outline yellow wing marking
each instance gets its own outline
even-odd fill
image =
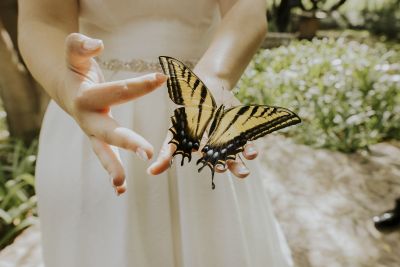
[[[169,76],[167,83],[168,90],[171,100],[175,103],[179,105],[190,106],[197,106],[201,105],[205,108],[212,109],[216,109],[216,104],[214,99],[210,92],[201,80],[187,67],[181,62],[173,58],[163,56],[159,58],[163,70],[165,74]]]
[[[215,130],[211,134],[209,141],[209,145],[215,145],[220,146],[229,142],[236,138],[240,137],[246,139],[246,141],[254,140],[269,133],[300,122],[300,118],[291,111],[284,108],[256,105],[252,105],[248,106],[239,106],[226,110],[222,116]]]

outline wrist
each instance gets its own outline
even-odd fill
[[[231,91],[232,87],[229,81],[228,80],[223,78],[216,75],[211,75],[208,73],[203,73],[194,69],[194,72],[198,77],[206,86],[213,94],[216,93],[223,91]]]
[[[73,97],[72,95],[74,90],[73,90],[72,86],[68,86],[67,84],[68,76],[67,78],[68,72],[65,66],[59,66],[57,69],[56,73],[60,73],[62,75],[59,75],[54,79],[53,83],[54,93],[52,97],[55,102],[67,113],[72,116],[73,112]]]
[[[229,81],[213,76],[215,77],[209,77],[203,78],[199,76],[199,77],[203,82],[209,90],[213,96],[217,104],[218,105],[223,104],[227,106],[236,105],[240,104],[231,91],[232,87]]]

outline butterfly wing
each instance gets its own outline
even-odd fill
[[[226,110],[222,112],[218,111],[210,128],[209,139],[207,143],[202,150],[203,157],[198,160],[197,164],[203,164],[199,171],[206,166],[210,167],[213,175],[216,164],[225,165],[227,160],[236,158],[236,154],[243,151],[245,144],[249,141],[254,140],[275,131],[301,122],[301,119],[293,112],[285,108],[262,105],[247,105],[243,106],[237,106]]]
[[[168,91],[170,99],[177,105],[190,106],[201,106],[206,109],[216,109],[216,104],[214,99],[210,92],[201,80],[186,66],[178,60],[173,58],[164,56],[160,56],[159,60],[162,67],[163,71],[169,78],[167,82]]]
[[[173,154],[173,156],[178,155],[182,155],[181,165],[184,165],[184,160],[187,156],[189,163],[191,160],[191,155],[192,151],[197,151],[199,148],[201,139],[206,129],[208,122],[204,124],[200,125],[197,121],[200,110],[198,107],[182,107],[174,110],[174,114],[171,118],[172,123],[172,127],[168,130],[174,135],[169,143],[175,144],[177,148]],[[211,112],[208,110],[209,116],[209,120],[211,120],[212,116]]]
[[[169,96],[175,104],[185,106],[180,108],[175,109],[174,114],[171,118],[172,126],[169,130],[173,133],[173,139],[169,142],[175,144],[177,148],[173,155],[182,154],[182,165],[186,156],[191,161],[191,154],[193,150],[197,151],[199,148],[200,141],[206,129],[214,114],[216,107],[215,101],[210,92],[201,80],[187,67],[181,62],[173,58],[163,56],[158,58],[165,74],[169,76],[167,83]]]

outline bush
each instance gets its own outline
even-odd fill
[[[364,20],[364,24],[365,28],[369,30],[373,33],[379,35],[383,35],[391,39],[395,39],[400,40],[400,0],[386,0],[386,4],[378,8],[370,8],[366,7],[362,13]]]
[[[371,144],[388,139],[400,139],[400,63],[400,49],[396,48],[389,49],[383,44],[377,43],[373,47],[353,41],[349,42],[342,39],[325,39],[309,41],[297,41],[286,47],[260,51],[251,63],[238,85],[238,97],[245,103],[262,103],[287,107],[297,112],[303,121],[302,125],[288,128],[287,132],[300,142],[317,147],[323,147],[346,152],[352,152],[360,148],[366,148]]]
[[[35,222],[35,218],[37,213],[36,208],[36,197],[34,194],[34,169],[36,157],[37,145],[37,141],[34,141],[28,148],[20,141],[9,141],[0,145],[0,249],[12,242],[17,235],[28,226]]]
[[[348,21],[350,27],[354,28],[367,30],[377,35],[383,35],[390,39],[400,39],[400,0],[383,0],[379,1],[373,0],[348,0],[340,11]]]

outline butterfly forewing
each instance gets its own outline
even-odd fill
[[[186,156],[190,162],[192,150],[198,151],[200,142],[209,123],[213,117],[216,107],[215,101],[208,89],[200,79],[187,67],[181,62],[175,59],[168,57],[159,57],[162,68],[165,74],[169,76],[167,84],[169,95],[172,101],[176,104],[185,106],[174,110],[174,115],[171,119],[172,123],[170,130],[173,134],[173,139],[169,142],[174,144],[178,147],[173,155],[182,154],[182,165]]]
[[[202,106],[203,109],[216,109],[216,104],[214,99],[210,92],[201,80],[187,67],[181,62],[173,58],[163,56],[158,58],[165,74],[169,76],[169,79],[167,80],[167,84],[169,95],[171,99],[174,103],[178,105],[191,106]]]

